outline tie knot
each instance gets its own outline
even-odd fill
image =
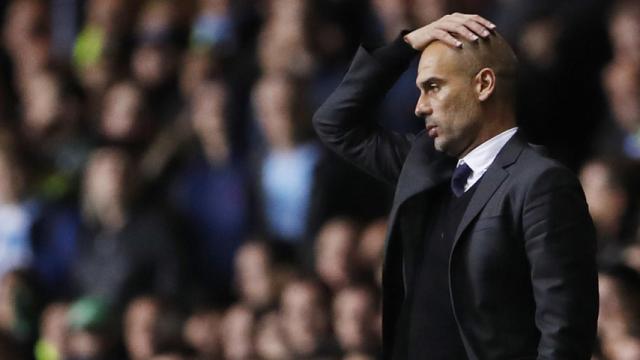
[[[452,191],[456,197],[460,197],[464,193],[464,189],[468,178],[472,171],[472,170],[465,162],[455,168],[451,181],[451,187]]]

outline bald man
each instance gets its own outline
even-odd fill
[[[595,258],[595,235],[582,190],[574,174],[556,162],[540,155],[522,139],[515,124],[514,92],[517,61],[511,49],[489,21],[479,16],[455,13],[398,38],[395,42],[375,50],[359,49],[348,72],[339,86],[314,116],[314,127],[326,145],[356,165],[396,187],[385,251],[383,275],[383,359],[590,359],[595,339],[598,304]],[[420,91],[415,110],[417,116],[424,119],[425,129],[417,134],[399,134],[383,129],[372,119],[378,105],[395,81],[419,54],[419,62],[416,83]]]

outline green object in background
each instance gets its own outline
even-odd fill
[[[35,359],[38,360],[61,360],[60,355],[57,349],[51,344],[45,340],[41,339],[36,342],[34,351]]]
[[[72,330],[97,330],[105,328],[109,319],[108,318],[108,305],[102,299],[86,297],[74,302],[70,307],[68,314],[68,319],[69,325]]]
[[[99,61],[102,55],[104,47],[104,32],[100,27],[88,25],[90,26],[85,27],[78,36],[73,51],[73,56],[74,64],[80,68],[83,69],[95,64]]]

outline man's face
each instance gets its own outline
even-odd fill
[[[420,91],[420,95],[415,110],[417,116],[425,119],[425,125],[428,135],[433,138],[436,150],[444,152],[451,156],[462,157],[469,151],[479,135],[482,124],[479,117],[480,113],[480,102],[474,87],[475,83],[473,69],[469,69],[461,60],[460,49],[453,49],[440,42],[434,42],[423,51],[419,63],[416,83]]]

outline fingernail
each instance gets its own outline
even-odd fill
[[[490,34],[487,30],[486,30],[482,32],[482,35],[487,36]]]
[[[473,41],[478,40],[478,37],[474,35],[472,35],[472,40],[475,40]]]
[[[492,23],[488,26],[492,29],[495,29],[496,27],[496,25]]]
[[[463,44],[461,43],[463,42],[457,41],[456,42],[456,46],[461,48]]]

